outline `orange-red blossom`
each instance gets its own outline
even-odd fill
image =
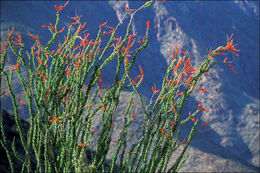
[[[185,58],[185,55],[180,62],[174,67],[173,72],[179,69],[183,62],[184,62]]]
[[[162,128],[159,130],[163,133],[164,132],[164,128]]]
[[[18,42],[12,42],[11,40],[11,43],[17,46],[21,45],[21,36],[17,31],[16,34],[18,38]]]
[[[39,74],[42,78],[44,83],[45,83],[45,81],[47,78],[40,72],[38,68],[36,68]]]
[[[174,123],[175,122],[171,120],[170,124],[171,128],[173,127]]]
[[[88,144],[81,143],[77,145],[81,147],[84,146],[88,146]]]
[[[209,112],[209,109],[206,109],[202,107],[202,104],[198,104],[198,109],[202,111]]]
[[[159,93],[160,91],[158,88],[156,91],[156,85],[155,87],[153,86],[152,85],[152,90],[153,94]]]
[[[128,5],[127,7],[126,5],[125,9],[128,14],[129,14],[133,11],[135,11],[135,9],[129,9]]]
[[[9,39],[12,35],[14,31],[15,27],[13,25],[11,32],[9,34],[9,27],[8,30],[8,34],[7,38]]]
[[[101,106],[104,112],[105,110],[106,112],[106,108],[105,105],[102,104]]]
[[[17,70],[19,67],[21,63],[21,60],[18,60],[18,63],[16,65],[15,64],[13,68],[11,68],[11,71]]]
[[[176,80],[172,81],[173,80],[166,79],[168,83],[175,85],[179,82],[182,77],[182,73],[179,73],[179,74]]]
[[[2,46],[1,53],[2,55],[6,49],[5,44],[5,42],[2,42]]]
[[[201,88],[200,87],[200,91],[203,92],[207,92],[207,89]]]
[[[202,128],[206,126],[208,123],[210,119],[207,120],[207,121],[203,123]]]
[[[54,6],[56,8],[57,12],[59,12],[70,2],[68,1],[63,5],[61,5],[57,7],[55,4]]]
[[[95,104],[89,104],[91,105],[87,105],[82,108],[88,108],[93,106]]]
[[[21,100],[20,99],[19,103],[24,104],[26,104],[26,102],[25,102]]]
[[[225,62],[233,72],[237,73],[237,72],[231,64],[227,61],[227,56],[224,60],[224,64]]]
[[[56,118],[53,113],[53,119],[52,119],[48,121],[52,123],[55,122],[57,120],[61,120],[61,118],[59,117]]]
[[[101,92],[102,90],[102,82],[101,73],[100,71],[99,76],[98,82],[100,89]]]
[[[39,37],[37,36],[32,35],[29,31],[27,34],[27,35],[32,38],[36,40],[39,45],[41,45],[39,39]]]
[[[135,86],[136,84],[136,80],[141,77],[140,73],[136,78],[132,80],[132,82]]]
[[[93,134],[97,134],[99,133],[95,130],[93,130]]]
[[[69,17],[69,18],[74,20],[79,21],[82,16],[81,14],[81,16]]]
[[[175,108],[173,103],[171,103],[171,107],[172,107],[174,113],[176,114],[177,112]]]
[[[237,56],[240,54],[236,53],[240,51],[241,50],[236,49],[233,44],[233,38],[232,40],[233,32],[229,38],[227,35],[227,45],[223,48],[219,49],[222,50],[229,50],[230,51]]]
[[[135,116],[137,114],[135,113],[137,112],[134,112],[131,117],[132,120]]]
[[[147,28],[149,28],[150,24],[150,21],[147,21],[146,24],[147,24]]]

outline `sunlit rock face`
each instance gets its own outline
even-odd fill
[[[149,43],[146,49],[138,55],[135,66],[131,72],[131,76],[137,76],[139,71],[138,64],[141,64],[145,74],[143,83],[139,91],[148,98],[152,95],[151,87],[155,84],[160,89],[162,79],[167,68],[172,59],[171,54],[172,46],[182,45],[183,49],[188,51],[194,67],[198,66],[207,55],[210,49],[215,49],[218,45],[226,45],[226,36],[233,33],[236,46],[240,51],[238,57],[230,54],[226,55],[231,61],[237,73],[233,72],[226,64],[221,64],[213,68],[208,76],[204,76],[198,87],[206,88],[208,92],[202,93],[196,90],[185,107],[184,114],[195,109],[198,103],[209,109],[210,113],[204,113],[200,116],[203,121],[210,119],[208,126],[192,143],[191,156],[183,167],[182,171],[229,171],[233,172],[242,171],[259,171],[259,2],[249,1],[219,2],[215,1],[195,2],[168,1],[170,2],[156,2],[149,8],[145,9],[135,16],[132,26],[132,33],[138,33],[137,38],[142,39],[146,29],[146,21],[150,21]],[[55,23],[55,13],[54,2],[15,2],[1,1],[1,39],[6,38],[8,28],[14,25],[21,34],[24,42],[30,48],[32,40],[26,36],[27,31],[38,35],[44,44],[52,37],[47,29],[41,28],[43,24]],[[91,1],[86,2],[80,1],[78,2],[70,2],[68,6],[62,10],[60,27],[64,25],[68,27],[71,21],[67,16],[83,15],[82,21],[86,21],[86,28],[90,34],[90,38],[94,39],[99,25],[107,21],[109,26],[114,26],[121,21],[126,5],[131,9],[137,9],[144,2],[132,1],[119,2],[115,1],[106,2],[102,1],[97,2]],[[105,68],[102,77],[104,83],[108,85],[114,80],[111,73],[116,66],[116,59],[110,66]],[[2,108],[12,111],[11,99],[7,96],[1,96]],[[22,92],[17,75],[13,80],[13,87],[19,96]],[[28,118],[29,114],[25,105],[18,105],[22,118]],[[122,24],[117,36],[125,34],[126,20]],[[10,55],[10,65],[16,64],[16,58]],[[217,61],[223,62],[224,57],[215,57]],[[196,159],[202,161],[194,165]],[[1,87],[7,87],[3,83]],[[210,162],[208,158],[216,162]]]

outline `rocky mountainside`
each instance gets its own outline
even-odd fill
[[[200,85],[207,89],[206,93],[195,92],[185,108],[184,113],[187,113],[199,103],[210,109],[209,113],[202,114],[201,119],[206,120],[210,117],[210,123],[204,131],[191,144],[190,157],[181,170],[182,171],[238,172],[259,171],[260,167],[259,160],[259,2],[255,1],[171,1],[167,2],[156,2],[149,8],[143,10],[134,20],[131,31],[136,32],[141,39],[144,34],[147,20],[151,22],[149,45],[137,58],[136,65],[133,70],[133,76],[138,70],[138,64],[141,64],[145,74],[144,82],[140,88],[142,94],[148,98],[152,95],[151,86],[155,84],[159,87],[171,57],[171,45],[177,46],[183,42],[183,48],[188,50],[193,63],[196,66],[201,62],[211,48],[215,49],[218,45],[226,45],[226,35],[234,34],[234,40],[240,50],[240,56],[228,55],[238,73],[234,73],[224,64],[219,65],[210,72],[208,77],[204,78]],[[34,34],[38,34],[43,43],[50,39],[50,33],[40,25],[56,22],[55,9],[53,5],[57,2],[17,1],[1,1],[1,39],[6,38],[7,28],[16,25],[16,31],[20,32],[25,43],[29,47],[31,41],[26,35],[28,30]],[[91,38],[94,38],[99,24],[106,22],[111,26],[115,26],[121,19],[127,4],[130,9],[136,9],[145,2],[138,1],[90,1],[86,2],[80,1],[72,1],[62,12],[61,23],[67,27],[71,21],[67,16],[83,15],[82,20],[87,22],[86,26]],[[4,95],[1,99],[1,105],[4,110],[12,111],[11,99]],[[115,66],[111,65],[102,76],[104,83],[112,81],[110,72]],[[29,117],[28,111],[24,105],[20,105],[21,118],[25,119]],[[14,76],[16,93],[20,95],[21,91],[17,77]],[[16,61],[15,57],[10,57],[10,64],[14,65]],[[122,36],[126,27],[121,27],[119,32]],[[122,97],[128,97],[126,92]],[[221,61],[225,57],[219,57]]]

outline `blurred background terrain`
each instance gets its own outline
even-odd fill
[[[238,43],[236,47],[240,50],[240,56],[228,55],[229,59],[238,73],[233,73],[226,64],[216,66],[209,72],[209,76],[202,79],[200,86],[208,90],[204,94],[196,90],[185,106],[184,114],[195,109],[199,102],[211,112],[200,115],[202,121],[210,118],[210,122],[203,131],[191,144],[189,151],[191,155],[181,170],[187,172],[260,172],[259,155],[259,1],[168,1],[166,2],[156,2],[136,15],[132,27],[132,33],[138,32],[137,38],[142,39],[146,29],[146,21],[151,21],[148,47],[137,57],[136,65],[131,73],[134,77],[139,72],[138,64],[142,65],[145,75],[140,91],[146,100],[151,97],[152,93],[151,87],[155,84],[159,90],[162,80],[171,59],[171,51],[172,45],[177,46],[183,43],[183,49],[188,51],[194,66],[198,66],[208,54],[210,48],[214,49],[220,45],[226,45],[226,36],[234,33],[234,42]],[[23,42],[28,50],[32,44],[32,40],[27,35],[27,31],[39,37],[42,43],[46,43],[51,37],[50,31],[40,26],[55,22],[56,18],[54,4],[63,6],[64,2],[38,1],[1,1],[1,39],[5,41],[8,29],[12,26],[16,27],[15,31],[21,33]],[[116,26],[124,14],[126,5],[131,9],[136,9],[142,5],[144,1],[71,1],[61,12],[61,26],[68,26],[73,21],[67,16],[83,15],[81,21],[86,21],[86,28],[90,34],[90,38],[94,39],[99,25],[107,20],[108,26]],[[127,101],[130,94],[124,91],[121,96],[122,102],[115,115],[116,123],[122,121],[120,117],[124,109],[124,100]],[[12,104],[9,96],[1,96],[1,108],[12,113]],[[110,65],[102,75],[103,82],[108,83],[114,80],[109,72],[115,68],[115,64]],[[13,87],[18,96],[23,92],[18,77],[14,76]],[[135,124],[130,128],[134,130],[141,122],[142,114],[141,107],[136,104],[138,111]],[[19,109],[21,118],[28,119],[29,115],[25,105],[20,105]],[[16,65],[16,57],[10,56],[8,64]],[[119,31],[119,35],[123,35],[126,28],[124,24]],[[93,125],[98,129],[100,125],[96,118]],[[120,125],[116,124],[116,128],[120,129]],[[225,57],[215,57],[221,60]],[[6,88],[3,83],[2,88]]]

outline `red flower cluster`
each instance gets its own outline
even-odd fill
[[[53,119],[52,119],[48,121],[52,123],[58,120],[62,120],[61,119],[60,117],[56,118],[54,115],[53,113]]]
[[[232,40],[233,34],[233,32],[229,38],[227,35],[227,45],[223,48],[219,49],[222,50],[229,50],[230,51],[237,56],[239,56],[239,54],[237,52],[241,51],[237,49],[236,49],[233,44],[233,38]]]
[[[68,1],[63,5],[57,7],[55,4],[54,7],[55,7],[57,12],[59,12],[70,2]]]
[[[17,70],[19,67],[21,63],[21,60],[19,59],[17,64],[13,66],[15,67],[11,68],[11,71]]]
[[[198,104],[198,109],[202,111],[209,112],[209,109],[202,108],[202,104]]]
[[[158,88],[156,91],[156,85],[155,87],[153,86],[152,85],[152,90],[153,94],[159,93],[160,91]]]

